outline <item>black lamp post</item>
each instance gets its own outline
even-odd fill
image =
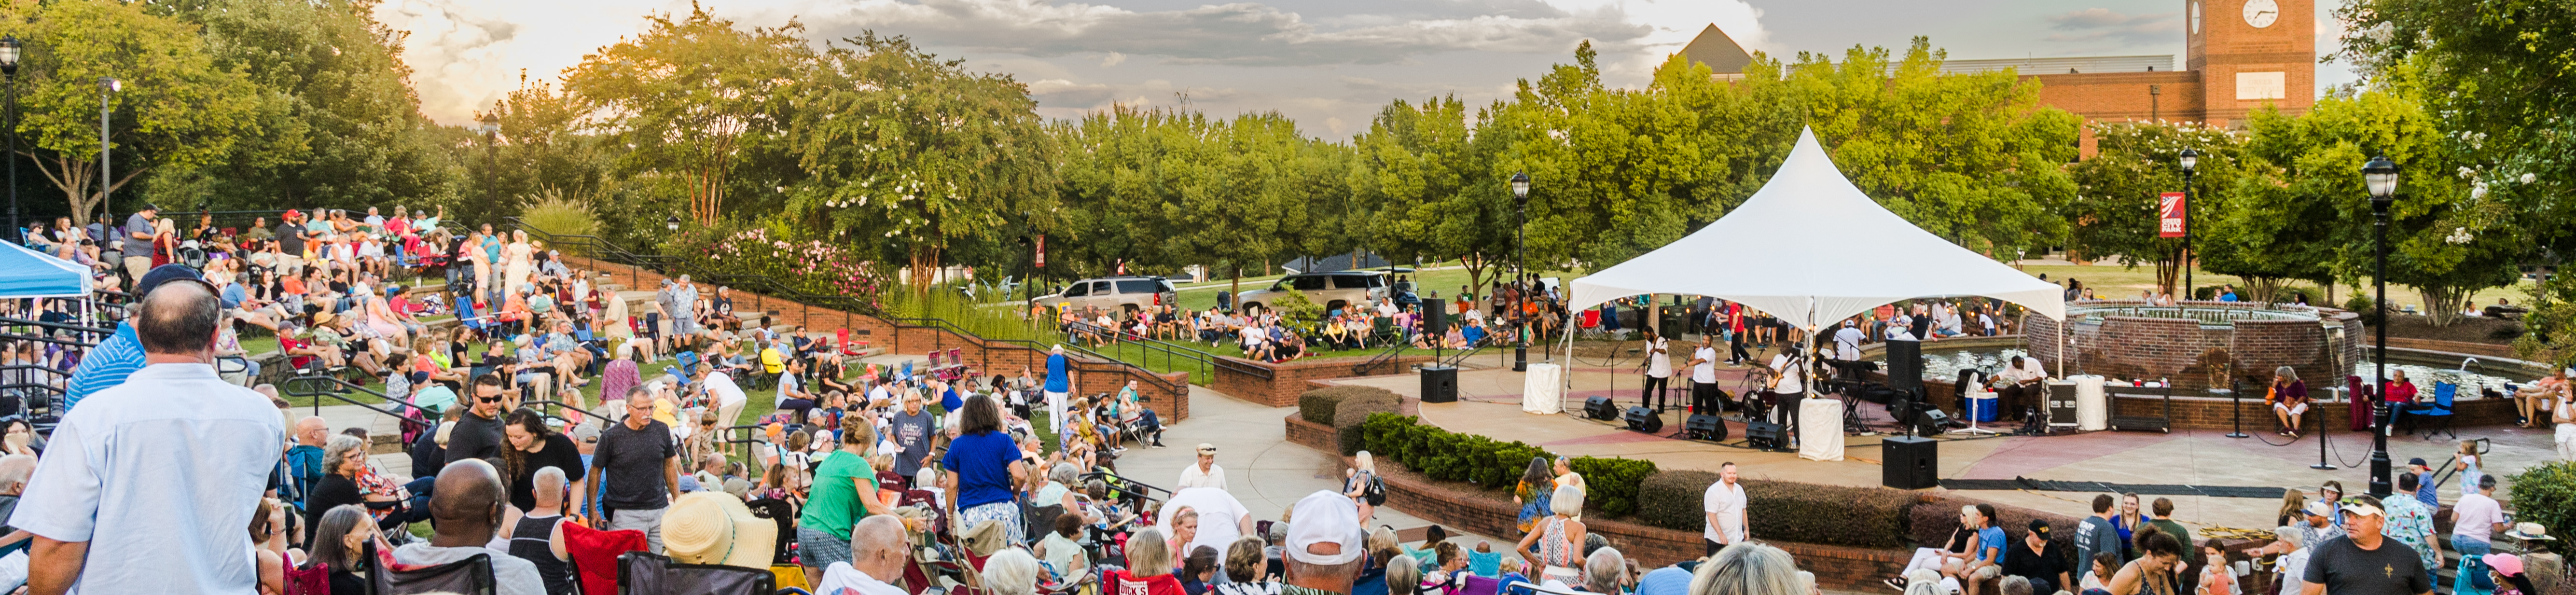
[[[665,224],[667,230],[676,233],[680,226],[681,220],[674,215],[666,217]]]
[[[15,142],[17,138],[14,75],[20,63],[23,44],[13,36],[0,36],[0,74],[5,76],[8,89],[8,120],[9,132],[7,141],[9,214],[13,239],[24,245],[26,240],[16,190],[16,166],[17,160]]]
[[[500,128],[500,121],[496,113],[484,113],[477,118],[477,131],[482,134],[486,143],[486,166],[483,196],[487,208],[495,206],[492,195],[497,165],[497,133]]]
[[[2374,217],[2373,234],[2375,262],[2374,281],[2374,307],[2379,309],[2379,320],[2375,325],[2374,382],[2379,383],[2381,398],[2374,398],[2378,425],[2374,432],[2370,464],[2369,493],[2375,497],[2385,497],[2391,493],[2391,462],[2387,450],[2390,417],[2389,404],[2384,395],[2388,385],[2386,366],[2387,360],[2387,328],[2390,322],[2385,301],[2385,281],[2386,263],[2385,234],[2394,192],[2399,180],[2398,166],[2384,156],[2374,156],[2362,169],[2366,188],[2370,195]]]
[[[1526,251],[1525,247],[1526,205],[1531,179],[1526,173],[1515,173],[1510,180],[1510,188],[1516,202],[1515,269],[1515,278],[1512,283],[1517,287],[1526,276]],[[1527,370],[1526,352],[1531,321],[1525,317],[1528,287],[1518,287],[1515,292],[1516,300],[1514,306],[1516,315],[1521,316],[1514,351],[1514,371],[1518,372]]]
[[[112,194],[112,181],[110,157],[111,148],[110,137],[110,121],[112,114],[110,99],[114,93],[120,92],[122,88],[121,80],[111,77],[103,77],[98,81],[101,88],[101,133],[99,141],[101,146],[100,163],[101,170],[100,189],[101,208],[103,216],[110,208],[110,201]]]
[[[2185,187],[2183,237],[2185,243],[2183,260],[2181,264],[2185,278],[2181,296],[2177,302],[2191,300],[2196,296],[2192,272],[2195,264],[2192,237],[2192,230],[2196,225],[2196,220],[2191,217],[2195,199],[2192,195],[2194,174],[2199,153],[2193,149],[2186,148],[2180,153],[2178,161],[2184,180]]]

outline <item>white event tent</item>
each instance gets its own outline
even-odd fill
[[[1702,295],[1741,303],[1811,330],[1887,303],[1918,297],[1983,296],[2006,300],[2056,320],[2064,317],[2061,288],[1928,233],[1880,206],[1841,175],[1809,128],[1802,135],[1773,178],[1741,206],[1702,229],[1661,248],[1572,282],[1568,309],[1577,310],[1625,296],[1652,293]]]

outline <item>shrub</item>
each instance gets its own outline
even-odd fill
[[[2569,531],[2576,531],[2576,463],[2561,461],[2541,464],[2512,476],[2511,503],[2516,512],[2516,521],[2540,523],[2553,535],[2562,535]]]
[[[1886,488],[1837,486],[1762,480],[1740,480],[1745,487],[1748,501],[1748,531],[1759,538],[1791,540],[1808,543],[1884,549],[1904,547],[1909,512],[1920,498],[1914,493]]]
[[[1364,395],[1342,401],[1335,408],[1332,426],[1338,433],[1341,455],[1351,455],[1361,450],[1378,450],[1363,446],[1365,435],[1360,426],[1374,413],[1394,414],[1398,412],[1398,399],[1390,393],[1384,396]]]
[[[534,194],[520,197],[525,203],[520,217],[526,226],[543,231],[552,236],[591,236],[599,234],[600,223],[585,201],[565,196],[559,187],[546,186]],[[563,244],[549,248],[578,253],[582,246],[578,244]]]
[[[1646,478],[1656,473],[1657,467],[1652,461],[1617,458],[1575,457],[1569,461],[1569,468],[1583,476],[1588,490],[1585,501],[1588,507],[1613,516],[1626,516],[1636,512],[1638,488]]]
[[[1692,470],[1676,470],[1657,473],[1646,478],[1636,489],[1637,519],[1645,524],[1677,530],[1694,531],[1702,529],[1705,522],[1704,496],[1707,488],[1719,480],[1719,475],[1713,472]]]
[[[1306,391],[1300,395],[1298,403],[1301,418],[1309,422],[1328,425],[1333,423],[1336,404],[1353,396],[1383,395],[1394,396],[1392,392],[1380,388],[1360,386],[1334,386]]]

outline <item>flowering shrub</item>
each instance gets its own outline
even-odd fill
[[[810,294],[846,296],[863,300],[872,308],[881,307],[878,296],[885,285],[875,263],[866,260],[849,248],[816,240],[792,240],[775,237],[765,228],[755,227],[727,233],[719,232],[711,241],[683,252],[696,258],[700,269],[730,274],[763,275],[785,284],[794,290]]]

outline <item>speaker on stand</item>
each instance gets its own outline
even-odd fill
[[[1593,396],[1587,398],[1583,410],[1586,418],[1598,421],[1606,421],[1620,418],[1620,411],[1609,396]]]
[[[1884,342],[1884,354],[1887,359],[1886,373],[1887,377],[1886,386],[1899,390],[1918,390],[1922,388],[1923,363],[1921,353],[1921,341],[1890,340]]]

